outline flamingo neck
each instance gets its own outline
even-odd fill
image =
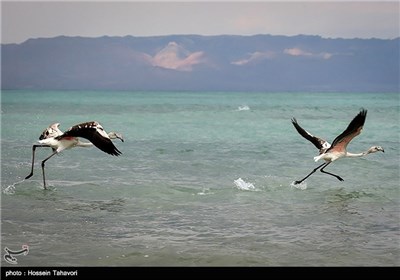
[[[351,153],[347,152],[346,155],[346,157],[354,158],[358,157],[362,157],[370,153],[367,151],[364,152],[358,153]]]
[[[89,147],[93,146],[93,144],[88,142],[81,142],[79,141],[76,145],[76,146],[83,147]]]

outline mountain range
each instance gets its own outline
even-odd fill
[[[1,44],[1,89],[63,90],[92,90],[191,91],[364,91],[368,92],[399,91],[399,50],[400,38],[392,39],[357,39],[325,38],[305,35],[291,36],[262,35],[246,36],[221,35],[216,36],[186,35],[171,35],[167,36],[139,37],[128,36],[122,37],[101,37],[95,38],[62,36],[51,38],[30,39],[20,44]]]

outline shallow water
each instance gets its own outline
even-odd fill
[[[53,265],[58,266],[396,266],[400,265],[399,140],[399,94],[377,93],[288,93],[156,92],[50,92],[2,91],[2,126],[1,184],[2,192],[2,247],[18,250],[25,244],[29,245],[29,255],[18,257],[18,265],[31,266]],[[59,122],[63,131],[79,122],[98,120],[107,131],[122,132],[126,142],[114,142],[123,154],[119,157],[111,157],[94,148],[78,148],[66,151],[46,162],[46,172],[49,189],[43,190],[39,161],[51,153],[47,148],[38,149],[34,176],[28,180],[22,180],[30,172],[31,146],[50,123]],[[349,152],[361,152],[373,145],[383,146],[386,152],[355,159],[343,159],[330,165],[326,170],[344,177],[343,183],[331,176],[317,172],[301,185],[293,186],[293,181],[300,179],[318,165],[312,159],[318,153],[314,146],[296,132],[289,120],[294,116],[307,131],[331,141],[344,130],[362,106],[369,111],[362,133],[349,144]],[[10,265],[2,259],[2,265]]]

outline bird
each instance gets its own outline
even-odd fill
[[[347,152],[347,147],[352,139],[360,134],[363,128],[367,114],[367,110],[361,108],[360,112],[356,115],[345,130],[333,140],[332,145],[325,140],[309,133],[300,126],[295,118],[291,119],[293,125],[300,135],[311,142],[319,151],[319,155],[314,157],[315,162],[322,160],[326,161],[314,169],[306,176],[302,179],[294,182],[294,184],[300,184],[319,169],[323,173],[336,177],[340,181],[345,180],[339,176],[324,170],[328,165],[337,160],[344,157],[353,158],[366,156],[371,153],[375,153],[379,151],[384,152],[384,149],[380,146],[373,146],[364,152],[358,153],[353,153]]]
[[[119,139],[124,142],[123,136],[119,133],[114,132],[106,133],[104,129],[100,123],[96,121],[91,121],[78,124],[73,126],[64,132],[59,129],[60,123],[53,123],[43,131],[39,138],[38,144],[34,144],[32,147],[32,162],[31,171],[29,175],[24,178],[28,179],[33,176],[35,153],[36,148],[41,147],[48,147],[52,148],[53,152],[52,154],[43,160],[41,164],[43,177],[43,183],[44,189],[47,189],[45,175],[45,162],[55,155],[58,154],[64,150],[76,147],[88,147],[95,146],[102,151],[113,156],[118,156],[122,154],[113,143],[111,139]],[[83,142],[79,139],[80,137],[88,140],[91,142]]]

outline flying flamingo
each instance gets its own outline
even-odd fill
[[[346,148],[352,139],[361,133],[367,114],[367,110],[362,109],[355,118],[351,121],[346,130],[336,137],[331,145],[326,141],[309,133],[300,126],[295,118],[292,118],[292,123],[300,135],[315,145],[319,150],[320,155],[313,158],[316,162],[322,158],[326,162],[312,170],[312,172],[302,179],[294,182],[295,184],[299,184],[310,176],[319,169],[323,173],[336,177],[339,181],[344,181],[340,176],[324,171],[325,168],[331,163],[341,158],[346,157],[353,158],[366,156],[366,155],[380,151],[384,152],[384,149],[380,146],[373,146],[364,152],[354,154],[347,152]]]
[[[64,150],[76,147],[88,147],[95,146],[104,152],[114,156],[119,156],[121,153],[114,145],[110,139],[119,139],[124,142],[122,135],[114,132],[106,133],[101,125],[95,121],[78,124],[63,132],[59,128],[60,123],[55,123],[51,125],[43,131],[39,138],[38,144],[33,145],[32,150],[32,160],[31,173],[24,179],[29,179],[33,174],[35,155],[35,151],[37,147],[51,147],[53,151],[51,155],[44,159],[41,164],[43,176],[44,189],[46,189],[45,170],[45,162],[52,157]],[[78,136],[87,139],[91,142],[81,142]]]

